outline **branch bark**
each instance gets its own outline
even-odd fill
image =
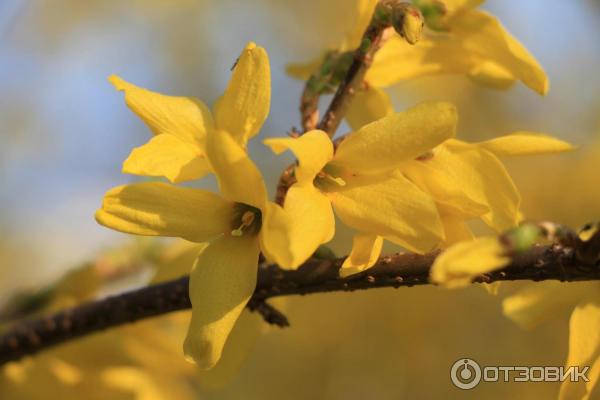
[[[353,60],[344,78],[338,88],[329,106],[322,119],[317,126],[317,128],[327,132],[330,137],[333,137],[347,110],[350,100],[363,81],[365,75],[373,60],[376,53],[384,43],[387,30],[392,29],[390,24],[383,23],[374,16],[366,30],[362,38],[361,43],[358,48],[354,51]]]
[[[187,276],[165,283],[146,287],[65,310],[52,315],[20,322],[0,336],[0,365],[31,355],[55,345],[110,328],[175,311],[191,308],[188,292],[189,280]],[[257,287],[248,307],[261,313],[267,321],[284,326],[288,324],[286,317],[264,301],[275,296],[297,295],[391,287],[409,287],[428,284],[430,269],[439,252],[423,255],[402,253],[381,257],[372,269],[346,278],[340,278],[337,273],[344,259],[311,259],[296,270],[283,270],[276,266],[263,266],[259,271]],[[511,264],[500,270],[477,276],[472,282],[482,283],[523,280],[533,281],[554,280],[566,282],[600,280],[599,249],[595,249],[594,263],[582,262],[575,248],[555,244],[551,246],[536,246],[525,253],[513,256]]]

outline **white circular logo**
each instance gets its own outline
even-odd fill
[[[478,385],[482,376],[481,368],[477,362],[468,358],[464,358],[456,361],[453,365],[450,373],[452,382],[455,386],[461,389],[466,390],[472,389]]]

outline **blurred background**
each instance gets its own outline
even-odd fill
[[[354,10],[347,0],[286,0],[127,0],[1,0],[0,9],[0,306],[17,288],[40,287],[103,250],[133,239],[97,225],[93,216],[106,189],[140,178],[120,174],[121,164],[133,147],[146,143],[150,132],[124,105],[123,97],[105,80],[112,72],[138,85],[168,94],[197,96],[210,105],[225,89],[232,65],[245,43],[251,40],[266,48],[271,60],[273,91],[271,113],[261,137],[284,135],[293,126],[299,126],[298,105],[303,84],[284,75],[286,63],[311,60],[325,48],[336,46],[353,26]],[[261,338],[233,384],[218,392],[202,392],[202,398],[385,398],[525,398],[556,396],[557,384],[487,384],[467,393],[451,387],[448,370],[456,359],[469,356],[487,365],[563,365],[567,348],[567,315],[525,333],[501,315],[501,303],[478,287],[454,292],[430,287],[357,293],[318,295],[290,299],[286,308],[293,327]],[[460,137],[474,142],[519,130],[545,132],[580,145],[579,151],[567,155],[539,157],[507,164],[523,196],[523,210],[528,219],[546,219],[576,227],[600,218],[600,79],[596,79],[600,56],[600,2],[589,0],[551,2],[540,0],[490,0],[482,7],[498,16],[508,30],[526,46],[546,70],[552,86],[548,95],[542,98],[520,84],[505,92],[478,87],[462,76],[425,78],[403,83],[391,89],[397,110],[429,98],[456,102],[460,111]],[[279,172],[292,161],[291,156],[275,158],[257,139],[250,144],[250,151],[263,171],[273,193]],[[349,250],[350,232],[341,232],[332,247],[341,255]],[[214,187],[210,179],[196,185]]]

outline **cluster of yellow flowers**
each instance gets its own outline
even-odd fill
[[[194,242],[207,242],[192,270],[189,294],[193,306],[192,317],[184,347],[186,356],[205,370],[217,365],[228,336],[255,289],[260,254],[285,269],[297,268],[335,234],[334,211],[341,221],[356,232],[353,247],[340,272],[343,277],[371,268],[380,254],[384,238],[418,254],[474,239],[465,222],[478,218],[499,233],[519,223],[519,193],[499,158],[571,150],[570,144],[547,136],[528,132],[518,132],[481,143],[466,143],[455,138],[458,118],[454,105],[443,102],[426,102],[402,112],[394,112],[381,88],[401,80],[431,73],[464,73],[478,82],[504,88],[518,79],[542,94],[548,87],[546,76],[531,55],[505,31],[495,18],[475,8],[477,1],[446,1],[444,12],[425,16],[432,32],[413,48],[399,36],[389,38],[366,76],[366,90],[358,93],[348,114],[354,131],[343,138],[336,149],[326,133],[315,129],[297,137],[267,139],[263,142],[278,154],[290,149],[298,160],[294,173],[296,180],[287,193],[283,207],[269,201],[261,173],[247,153],[247,141],[258,134],[269,113],[271,92],[269,59],[265,50],[250,42],[241,53],[225,91],[211,110],[196,98],[166,96],[143,89],[114,76],[109,79],[118,90],[124,91],[127,104],[155,133],[148,143],[133,150],[123,167],[124,172],[138,175],[164,177],[174,184],[151,182],[121,186],[108,191],[96,216],[98,222],[113,229],[133,234],[178,237]],[[498,243],[484,238],[474,242],[484,245],[491,260],[468,263],[478,269],[463,270],[465,264],[442,259],[433,269],[432,280],[449,286],[467,285],[472,275],[503,265],[502,250]],[[173,185],[212,173],[216,176],[221,194]],[[361,31],[373,12],[376,1],[359,1]],[[313,67],[290,67],[290,73],[305,77]],[[345,49],[356,47],[356,34],[341,47]],[[456,248],[447,254],[470,255],[469,249]],[[426,3],[441,3],[418,1],[424,11]]]

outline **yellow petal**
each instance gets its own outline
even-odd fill
[[[479,143],[478,145],[499,157],[516,156],[557,153],[569,151],[575,149],[572,145],[566,142],[544,134],[522,131],[514,133]]]
[[[344,223],[358,231],[380,235],[413,251],[422,253],[434,249],[442,239],[444,235],[438,211],[431,197],[419,189],[407,179],[396,175],[393,179],[389,179],[368,185],[359,186],[329,194],[332,200],[335,212]]]
[[[414,160],[407,163],[401,168],[401,173],[407,177],[421,189],[431,195],[445,213],[466,219],[470,218],[479,217],[489,212],[489,207],[471,198],[464,190],[464,181],[456,179],[456,176],[441,168],[436,168],[426,161],[422,161]],[[400,174],[400,170],[393,173]]]
[[[443,248],[447,248],[459,242],[469,241],[475,239],[473,234],[466,224],[462,218],[451,215],[447,215],[441,214],[441,220],[445,235],[445,239],[441,246]]]
[[[210,172],[210,167],[203,153],[201,153],[193,146],[191,146],[173,135],[157,135],[144,145],[133,150],[123,165],[123,172],[126,173],[145,176],[164,176],[170,181],[174,183],[197,179],[205,175]]]
[[[205,389],[215,391],[225,387],[236,375],[255,346],[266,325],[258,313],[252,312],[246,309],[241,314],[237,322],[234,326],[232,330],[219,362],[211,370],[201,370],[196,373],[198,377],[197,382]]]
[[[299,260],[295,257],[291,247],[292,219],[284,209],[277,204],[271,202],[267,202],[262,213],[262,226],[259,235],[260,246],[261,250],[269,262],[273,262],[286,269],[294,268],[305,260]]]
[[[291,216],[290,249],[294,259],[291,267],[296,267],[305,261],[315,252],[319,245],[328,242],[333,238],[335,231],[335,220],[330,200],[310,183],[305,185],[296,184],[291,187],[288,192],[285,199],[284,210]]]
[[[502,304],[503,314],[524,329],[531,329],[548,319],[556,317],[571,310],[581,299],[598,292],[600,287],[597,282],[575,282],[567,283],[546,281],[548,282],[537,282],[526,286],[504,299]]]
[[[233,138],[227,131],[217,130],[207,136],[207,154],[211,167],[217,178],[222,196],[229,200],[253,206],[262,210],[267,198],[267,194],[264,182],[261,173],[243,148]]]
[[[468,77],[480,85],[500,90],[506,90],[513,86],[516,81],[511,73],[505,68],[492,61],[484,61],[477,64],[468,72]]]
[[[472,10],[452,20],[452,32],[458,37],[462,39],[463,48],[472,54],[476,54],[482,59],[489,59],[511,72],[513,76],[538,93],[543,95],[547,93],[549,86],[548,79],[543,69],[527,49],[512,36],[494,16],[479,10]]]
[[[101,380],[110,387],[117,388],[131,393],[136,400],[167,400],[168,396],[155,381],[152,376],[141,368],[126,366],[115,366],[103,370],[101,374]]]
[[[318,130],[314,130],[308,132],[297,138],[271,138],[264,140],[264,144],[269,146],[277,155],[287,150],[291,150],[299,161],[299,165],[295,169],[295,173],[297,181],[302,184],[307,183],[312,183],[316,175],[333,157],[333,145],[331,140],[325,132]]]
[[[218,128],[229,132],[239,144],[245,146],[248,140],[258,133],[268,115],[270,106],[271,88],[269,58],[264,48],[258,46],[250,41],[240,55],[234,68],[230,81],[224,94],[217,102],[214,107],[215,120]]]
[[[196,362],[201,369],[211,369],[219,360],[228,337],[240,314],[255,290],[256,284],[259,249],[257,238],[247,235],[241,237],[225,236],[213,242],[199,255],[190,277],[190,283],[189,294],[192,305],[192,317],[184,346],[184,351],[187,358]]]
[[[358,131],[351,134],[341,143],[336,152],[332,163],[364,174],[370,174],[389,171],[421,155],[454,135],[457,122],[457,115],[455,107],[451,103],[437,102],[425,102],[406,111],[390,115],[363,127]]]
[[[447,174],[453,182],[461,183],[463,192],[476,203],[486,205],[491,211],[482,217],[483,221],[497,231],[501,232],[516,226],[518,221],[518,211],[520,203],[520,197],[517,189],[508,173],[500,161],[491,153],[486,150],[475,145],[471,145],[455,140],[451,140],[436,149],[434,157],[425,161],[430,166]]]
[[[443,0],[443,3],[446,7],[448,14],[453,15],[459,12],[467,11],[468,10],[477,7],[482,4],[486,0]]]
[[[200,100],[188,97],[168,96],[153,92],[136,86],[123,80],[116,75],[112,75],[109,79],[116,89],[125,92],[125,100],[130,109],[142,119],[155,134],[168,134],[173,135],[186,142],[202,148],[207,131],[211,130],[214,125],[210,111]]]
[[[351,252],[344,262],[339,272],[341,277],[346,277],[363,271],[373,266],[380,256],[383,244],[383,237],[366,233],[359,233],[354,235],[353,240],[353,246]]]
[[[345,51],[354,50],[360,46],[363,35],[372,18],[375,7],[379,0],[357,0],[353,2],[356,11],[355,22],[351,25],[352,27],[342,44],[341,51]]]
[[[504,255],[505,250],[502,245],[496,237],[481,237],[471,241],[459,243],[446,250],[437,257],[431,269],[430,277],[431,281],[449,288],[456,288],[468,286],[475,276],[485,273],[490,272],[503,267],[510,262],[510,258]]]
[[[96,219],[100,224],[119,231],[138,235],[180,237],[190,241],[199,242],[205,241],[230,230],[233,217],[233,205],[219,196],[210,192],[194,189],[178,187],[163,183],[149,182],[120,186],[112,189],[105,195],[102,206],[96,213]]]
[[[352,130],[356,131],[365,125],[380,119],[394,112],[393,106],[389,97],[382,89],[372,87],[366,90],[358,90],[350,102],[346,116],[348,122]]]
[[[392,37],[377,54],[373,64],[366,75],[366,81],[377,87],[386,87],[404,80],[428,75],[447,74],[466,74],[478,82],[497,87],[505,88],[514,80],[520,80],[527,86],[541,94],[546,94],[549,87],[548,79],[544,71],[532,55],[514,38],[508,33],[495,17],[478,10],[462,10],[449,20],[449,33],[425,37],[415,45],[411,46],[399,37]]]
[[[285,70],[287,74],[294,78],[305,81],[309,79],[312,74],[318,70],[323,62],[323,56],[319,56],[319,57],[310,61],[306,63],[290,63],[285,66]]]
[[[576,307],[571,316],[569,326],[569,351],[566,366],[576,366],[581,369],[585,366],[591,366],[600,357],[600,305],[597,294],[594,298],[587,299],[583,301]],[[588,398],[589,394],[596,382],[592,381],[586,383],[581,379],[577,382],[571,382],[568,378],[561,386],[559,397],[561,399],[577,399]]]

